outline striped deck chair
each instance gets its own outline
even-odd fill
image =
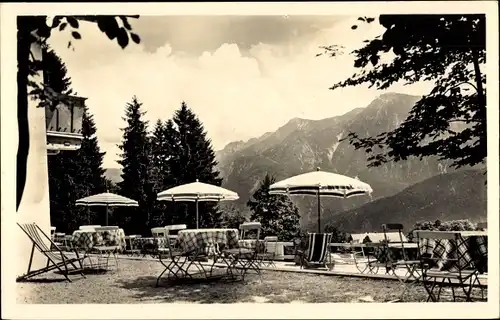
[[[301,268],[314,267],[326,267],[326,258],[330,259],[329,244],[332,238],[332,233],[308,233],[308,241],[307,250],[298,254],[301,256]]]
[[[43,231],[39,226],[34,223],[17,224],[18,225],[29,238],[33,244],[27,272],[26,274],[17,278],[16,281],[23,281],[32,277],[38,275],[57,269],[64,275],[67,281],[71,282],[71,279],[68,277],[69,273],[77,271],[85,278],[85,276],[82,271],[83,267],[82,263],[83,257],[79,256],[77,251],[75,250],[76,258],[68,258],[63,252],[59,246],[55,244],[49,236],[43,232]],[[46,267],[36,270],[31,270],[31,269],[35,248],[47,258],[47,263]],[[43,237],[50,242],[50,246],[47,246],[46,243],[42,237]],[[69,264],[74,268],[68,269]],[[74,263],[78,262],[79,267]]]

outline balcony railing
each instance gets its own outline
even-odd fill
[[[46,107],[46,117],[47,147],[51,154],[58,151],[67,150],[75,150],[79,148],[83,139],[82,130],[82,126],[85,98],[74,96],[62,96],[54,109]]]

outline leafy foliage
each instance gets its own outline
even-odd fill
[[[417,222],[414,227],[409,233],[407,237],[408,239],[412,240],[414,237],[413,231],[416,230],[444,231],[473,231],[477,229],[477,225],[469,220],[467,219],[444,221],[438,219],[434,221],[425,221]]]
[[[340,231],[337,227],[332,224],[327,224],[324,229],[325,233],[332,233],[332,238],[331,242],[335,243],[339,243],[346,242],[348,237],[346,233],[342,231]]]
[[[117,184],[121,195],[136,200],[139,204],[139,208],[133,208],[127,207],[118,209],[121,224],[129,227],[128,232],[143,234],[148,225],[150,215],[151,205],[155,198],[152,183],[149,179],[150,169],[150,143],[147,130],[148,122],[142,119],[144,114],[141,109],[142,103],[134,96],[131,102],[126,104],[126,116],[127,126],[122,129],[123,133],[123,140],[119,147],[122,152],[121,158],[118,162],[123,168],[121,176],[123,180]]]
[[[241,224],[248,221],[248,218],[235,206],[225,206],[223,212],[222,217],[222,221],[221,226],[225,228],[233,228],[238,229]]]
[[[277,236],[282,241],[288,241],[300,235],[300,229],[298,209],[286,195],[273,195],[269,194],[270,185],[275,182],[275,178],[266,174],[260,186],[255,192],[252,197],[247,203],[252,212],[250,219],[253,221],[259,221],[262,225],[262,236]]]
[[[471,166],[481,163],[486,159],[486,78],[479,68],[486,60],[485,39],[485,16],[477,14],[469,15],[381,15],[378,22],[386,29],[382,35],[367,41],[365,46],[353,52],[356,58],[353,66],[362,70],[346,80],[335,84],[331,89],[367,84],[378,89],[385,89],[397,82],[411,84],[421,81],[431,81],[435,84],[433,90],[416,103],[407,119],[395,130],[382,133],[374,137],[362,137],[351,131],[347,137],[356,149],[364,149],[369,155],[370,166],[379,166],[390,161],[399,161],[414,157],[436,156],[440,159],[451,159],[453,167]],[[382,59],[389,53],[393,53],[395,57],[390,62],[382,63]],[[365,17],[358,20],[370,23],[375,19]]]

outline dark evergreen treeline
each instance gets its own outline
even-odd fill
[[[104,177],[103,158],[105,153],[100,151],[96,135],[96,128],[91,114],[86,108],[83,123],[83,136],[82,147],[77,151],[63,151],[58,155],[49,157],[49,179],[51,210],[51,221],[58,231],[69,233],[84,224],[104,224],[105,215],[103,207],[77,207],[74,202],[80,198],[107,191],[116,193],[138,201],[140,207],[120,207],[110,208],[109,225],[119,225],[128,234],[141,234],[148,237],[151,228],[171,224],[185,224],[189,227],[195,228],[195,204],[191,202],[174,202],[156,201],[156,195],[161,191],[183,184],[198,181],[220,186],[222,182],[217,166],[214,150],[201,121],[184,101],[169,120],[163,121],[158,119],[152,128],[144,118],[145,112],[142,104],[135,95],[125,107],[125,116],[126,126],[122,130],[121,157],[118,162],[122,168],[122,181],[115,185]],[[269,195],[269,185],[275,180],[270,176],[266,176],[261,185],[248,205],[253,213],[250,218],[263,223],[263,235],[275,235],[288,240],[299,233],[299,219],[298,210],[287,197]],[[200,216],[199,224],[200,228],[213,227],[226,227],[237,228],[240,223],[249,219],[236,208],[229,205],[220,206],[216,203],[200,202],[199,206]],[[67,75],[66,67],[59,57],[51,50],[46,50],[44,64],[45,83],[58,93],[72,94],[71,80]]]

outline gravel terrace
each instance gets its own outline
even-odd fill
[[[160,283],[160,287],[155,287],[157,277],[164,268],[159,262],[150,260],[135,260],[119,259],[119,271],[114,270],[99,274],[87,274],[86,280],[76,275],[72,276],[73,282],[68,284],[62,276],[55,273],[48,273],[30,281],[17,283],[17,303],[75,304],[90,303],[108,304],[155,303],[234,303],[238,302],[277,303],[297,302],[308,303],[335,302],[386,302],[396,300],[404,288],[398,281],[332,276],[274,271],[263,271],[261,277],[255,274],[248,274],[243,281],[214,280],[210,281],[202,280],[175,283],[164,280]],[[416,302],[426,301],[427,295],[422,286],[414,286],[407,301]]]

